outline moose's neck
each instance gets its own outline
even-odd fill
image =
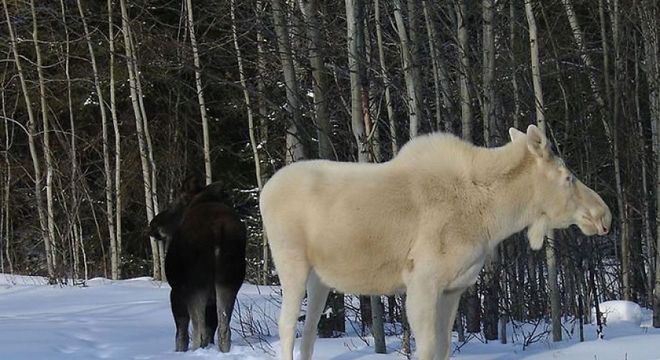
[[[527,150],[525,141],[516,141],[502,147],[482,152],[476,162],[480,163],[484,178],[489,174],[488,182],[490,189],[491,201],[488,202],[489,208],[484,211],[486,231],[488,244],[491,249],[496,247],[502,241],[513,234],[522,230],[526,227],[530,226],[538,215],[538,208],[535,204],[534,197],[534,159]],[[475,174],[477,179],[479,174]]]

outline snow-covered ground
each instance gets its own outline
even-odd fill
[[[141,360],[156,359],[274,359],[278,345],[276,324],[279,302],[278,288],[246,285],[242,288],[233,324],[233,346],[230,354],[221,354],[214,348],[185,353],[174,353],[174,327],[169,308],[169,286],[146,278],[117,281],[98,279],[87,281],[85,286],[48,286],[42,278],[16,276],[0,274],[0,360],[69,359],[137,359]],[[571,338],[560,343],[552,343],[542,338],[523,349],[523,339],[532,332],[533,325],[519,327],[515,333],[509,328],[509,338],[516,336],[516,342],[503,345],[496,342],[485,344],[476,338],[465,344],[454,343],[455,352],[452,358],[475,360],[498,360],[517,359],[540,360],[560,359],[577,360],[660,360],[660,329],[649,328],[651,313],[647,310],[641,310],[641,326],[635,323],[639,316],[610,316],[603,340],[596,340],[594,326],[585,326],[586,341],[579,344],[577,332]],[[396,337],[387,338],[388,355],[376,355],[357,335],[333,339],[318,339],[315,348],[315,359],[351,360],[356,359],[406,359],[399,351],[401,341]],[[611,309],[636,313],[635,307],[628,304],[612,304]],[[548,326],[542,322],[536,329],[537,334]],[[566,323],[567,332],[574,327],[572,323]]]

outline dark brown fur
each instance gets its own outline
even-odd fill
[[[206,346],[212,342],[216,327],[218,327],[218,340],[220,351],[227,352],[230,348],[230,322],[236,297],[244,279],[246,263],[245,259],[246,233],[245,227],[234,210],[222,203],[224,198],[220,184],[215,183],[203,188],[192,179],[185,183],[183,192],[173,206],[157,215],[150,223],[150,235],[169,244],[165,262],[165,273],[172,289],[170,296],[172,311],[176,326],[176,351],[186,351],[188,347],[188,324],[192,319],[193,327],[192,349]]]

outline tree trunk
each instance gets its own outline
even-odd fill
[[[51,244],[51,258],[55,271],[57,271],[57,246],[55,242],[54,206],[53,193],[53,173],[54,173],[50,143],[50,125],[48,113],[47,97],[43,72],[43,67],[38,35],[38,24],[36,12],[34,4],[34,0],[30,0],[30,4],[32,19],[33,30],[32,34],[34,46],[39,87],[41,113],[43,126],[43,134],[42,138],[46,172],[46,181],[45,185],[46,193],[47,235]]]
[[[380,0],[374,0],[374,14],[376,25],[376,29],[377,43],[380,67],[380,73],[384,83],[385,99],[390,135],[390,141],[392,156],[398,153],[399,145],[398,145],[394,107],[391,98],[391,80],[388,73],[385,57],[383,43]]]
[[[43,205],[42,178],[40,160],[37,152],[36,141],[35,137],[37,136],[36,120],[27,86],[27,82],[22,67],[17,45],[17,41],[12,24],[11,18],[9,14],[6,0],[2,0],[10,38],[10,44],[20,82],[28,118],[28,126],[27,124],[29,150],[33,165],[35,186],[35,198],[38,214],[40,230],[44,244],[48,275],[50,279],[55,279],[55,271],[51,239],[48,234],[47,225],[47,216]]]
[[[5,98],[5,87],[0,89],[2,105],[2,115],[4,119],[5,140],[4,145],[4,161],[6,170],[3,183],[2,204],[0,207],[0,238],[5,240],[0,242],[0,258],[2,258],[2,263],[1,272],[6,273],[13,274],[13,265],[9,250],[12,231],[10,212],[10,201],[12,174],[11,169],[11,164],[9,158],[10,141],[9,118],[6,109]],[[2,83],[4,84],[6,73],[2,74]]]
[[[634,41],[635,56],[634,67],[634,95],[636,120],[637,140],[637,144],[638,150],[641,154],[640,162],[642,186],[641,192],[642,196],[642,221],[643,253],[645,261],[645,266],[647,274],[645,287],[648,306],[652,306],[654,285],[653,280],[655,272],[653,235],[651,225],[651,208],[649,200],[649,192],[647,162],[647,158],[649,151],[646,145],[646,140],[644,134],[644,125],[641,110],[639,85],[641,81],[639,70],[639,64],[642,60],[638,52],[639,46],[636,35]],[[654,152],[651,148],[651,154]],[[655,165],[651,164],[651,168]]]
[[[196,38],[193,15],[192,0],[186,0],[187,24],[189,32],[195,70],[195,82],[201,119],[202,125],[204,162],[205,174],[205,182],[208,186],[212,181],[212,172],[210,150],[209,127],[203,88],[201,70],[201,65],[199,56],[198,45]]]
[[[111,269],[112,279],[117,280],[119,276],[120,259],[117,250],[116,235],[114,223],[115,218],[114,209],[112,175],[110,163],[110,154],[108,141],[107,120],[107,115],[105,103],[95,56],[85,15],[82,7],[81,0],[76,1],[83,26],[85,39],[86,40],[94,78],[94,83],[98,101],[101,118],[103,158],[105,182],[106,219],[109,233],[111,260]]]
[[[330,139],[330,127],[328,105],[329,100],[326,96],[328,89],[323,57],[323,41],[321,32],[320,5],[318,0],[299,0],[300,7],[305,19],[307,31],[307,35],[309,38],[309,58],[313,80],[314,105],[315,115],[315,123],[317,128],[319,157],[323,159],[332,159],[334,156]]]
[[[471,142],[473,138],[472,135],[472,118],[471,103],[469,87],[469,78],[470,66],[468,54],[469,45],[468,44],[469,39],[467,26],[465,17],[466,11],[466,5],[465,0],[458,0],[454,3],[456,22],[458,45],[460,94],[462,127],[462,138]]]
[[[419,121],[421,114],[420,95],[417,90],[419,86],[418,81],[415,77],[415,62],[413,46],[408,35],[408,31],[403,18],[401,0],[394,0],[394,15],[396,22],[396,26],[400,41],[403,64],[404,77],[407,93],[406,101],[409,118],[409,134],[411,139],[417,135],[419,128]],[[409,14],[409,17],[413,15]]]
[[[619,154],[620,143],[618,134],[620,130],[618,125],[620,111],[619,102],[621,97],[620,90],[620,78],[622,70],[620,35],[618,0],[613,0],[614,7],[612,17],[613,24],[612,29],[613,41],[615,52],[615,74],[612,88],[613,92],[612,111],[612,151],[614,155],[615,177],[617,188],[617,205],[619,213],[621,237],[621,262],[623,293],[624,300],[631,300],[632,291],[631,286],[630,244],[628,215],[625,189],[622,181]]]
[[[532,6],[531,0],[525,0],[526,15],[529,27],[529,33],[533,84],[534,90],[537,124],[542,131],[546,132],[543,95],[541,86],[540,65],[538,50],[538,43],[536,22]],[[557,275],[555,244],[552,234],[548,234],[545,246],[548,271],[548,285],[551,307],[552,327],[553,341],[561,341],[561,313]]]
[[[267,63],[263,46],[264,40],[263,30],[265,21],[264,16],[265,10],[265,6],[261,0],[257,0],[256,6],[258,22],[257,31],[257,70],[258,74],[257,78],[258,102],[258,110],[260,125],[259,147],[263,148],[265,154],[268,154],[268,118],[266,102],[263,98],[265,95],[265,81]],[[261,246],[262,260],[261,272],[262,284],[267,285],[268,283],[270,268],[270,263],[267,232],[262,231],[262,242]],[[263,184],[267,180],[266,165],[268,162],[266,159],[262,165],[261,161],[256,165],[260,167],[261,183]]]
[[[138,75],[135,71],[135,67],[133,63],[136,61],[133,54],[131,43],[131,32],[125,0],[120,0],[120,5],[122,17],[122,28],[129,81],[131,101],[134,113],[140,154],[144,190],[147,221],[148,224],[154,216],[156,211],[154,202],[151,171],[152,171],[146,146],[145,136],[143,126],[142,111],[140,107],[137,80]],[[161,268],[160,251],[158,244],[154,238],[150,238],[150,242],[152,254],[153,277],[156,279],[164,279],[164,273]]]
[[[608,140],[613,158],[615,176],[617,193],[617,205],[620,224],[621,235],[622,265],[622,277],[624,298],[629,300],[630,296],[629,242],[628,235],[628,222],[626,212],[625,196],[621,178],[620,163],[618,152],[617,127],[618,115],[615,110],[613,111],[612,126],[608,123],[605,111],[605,102],[600,93],[596,77],[592,70],[594,67],[585,45],[581,29],[576,17],[571,0],[562,0],[569,23],[571,27],[574,38],[580,52],[581,57],[586,66],[590,85],[592,91],[592,95],[598,106],[602,123]],[[612,104],[614,110],[618,108],[618,104]],[[619,16],[615,14],[615,19]],[[615,87],[617,82],[615,78]],[[617,46],[615,39],[615,46]]]
[[[298,95],[298,88],[289,37],[289,33],[285,13],[285,9],[282,5],[281,0],[272,0],[273,23],[277,38],[278,50],[283,71],[286,89],[287,103],[287,110],[289,113],[289,123],[287,127],[287,135],[286,164],[291,163],[299,160],[305,157],[303,147],[298,135],[301,117]]]
[[[510,58],[512,91],[514,100],[513,121],[513,127],[520,129],[520,117],[521,113],[520,104],[520,99],[518,87],[517,72],[517,68],[518,66],[515,54],[516,52],[516,24],[515,1],[511,0],[509,3],[509,20],[510,42]]]
[[[655,163],[656,181],[655,185],[656,209],[660,209],[660,134],[658,131],[660,128],[660,61],[659,57],[660,49],[659,43],[660,39],[660,34],[658,33],[657,20],[659,11],[657,2],[650,0],[645,0],[640,3],[638,10],[641,26],[644,45],[645,57],[645,65],[644,69],[647,75],[649,108],[652,136],[653,150],[655,154]],[[656,231],[655,278],[653,302],[654,315],[653,316],[653,326],[660,329],[660,221],[656,221]]]
[[[483,95],[482,107],[483,135],[484,145],[487,146],[491,145],[492,130],[495,126],[495,92],[493,83],[494,79],[495,63],[495,52],[493,28],[494,28],[494,4],[493,0],[482,0],[483,28],[483,52],[482,73]],[[485,267],[484,278],[485,282],[484,311],[484,335],[487,340],[496,340],[498,336],[499,306],[499,285],[499,251],[500,245],[493,252],[492,258]]]
[[[431,17],[428,2],[427,0],[422,0],[422,5],[428,41],[433,77],[433,83],[435,103],[435,128],[437,131],[450,129],[450,124],[448,120],[443,120],[443,108],[444,98],[447,94],[442,91],[441,74],[441,68],[444,68],[444,64],[437,49],[436,43],[438,38],[434,23]]]
[[[350,74],[351,94],[351,124],[358,151],[358,161],[364,163],[369,162],[369,148],[365,129],[369,121],[368,104],[363,98],[365,94],[364,83],[366,76],[364,62],[364,33],[363,29],[364,19],[364,3],[360,0],[345,0],[346,9],[347,29],[348,62]],[[375,339],[376,353],[386,353],[383,327],[382,304],[379,297],[372,297],[371,301],[372,307],[372,313],[380,310],[380,314],[372,315],[372,333]]]
[[[79,265],[79,260],[77,248],[78,240],[74,235],[74,229],[76,225],[76,220],[78,216],[79,208],[77,189],[78,173],[78,168],[76,130],[74,116],[70,70],[70,37],[66,19],[66,8],[63,0],[60,0],[61,18],[63,25],[64,23],[65,41],[64,68],[66,82],[67,104],[69,115],[70,136],[71,140],[70,145],[70,153],[71,169],[70,182],[71,200],[70,204],[71,208],[66,212],[69,216],[68,222],[69,228],[67,231],[70,247],[72,276],[75,281],[81,277],[78,271]],[[66,200],[62,199],[63,207],[66,207]]]
[[[121,181],[121,136],[120,132],[116,106],[116,98],[114,68],[114,26],[113,17],[112,0],[107,0],[108,17],[109,61],[109,75],[110,109],[113,125],[115,145],[114,154],[115,159],[114,178],[115,214],[116,218],[115,222],[115,226],[116,255],[118,264],[117,269],[117,278],[121,278],[122,248],[122,204]]]
[[[483,18],[483,52],[482,75],[483,96],[482,107],[483,131],[484,145],[489,146],[495,121],[495,92],[493,83],[495,70],[495,46],[493,30],[494,26],[494,0],[482,0]]]

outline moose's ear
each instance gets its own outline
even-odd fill
[[[521,137],[525,135],[524,133],[513,127],[512,126],[509,130],[509,132],[510,138],[512,142]]]
[[[549,158],[550,154],[550,150],[548,145],[548,141],[545,135],[537,126],[533,125],[529,125],[527,129],[527,144],[530,151],[535,155],[541,158],[545,159]]]
[[[192,175],[190,176],[189,176],[183,181],[182,186],[182,190],[181,188],[182,193],[189,194],[193,195],[199,193],[203,188],[203,187],[200,180],[197,176],[193,175]]]

